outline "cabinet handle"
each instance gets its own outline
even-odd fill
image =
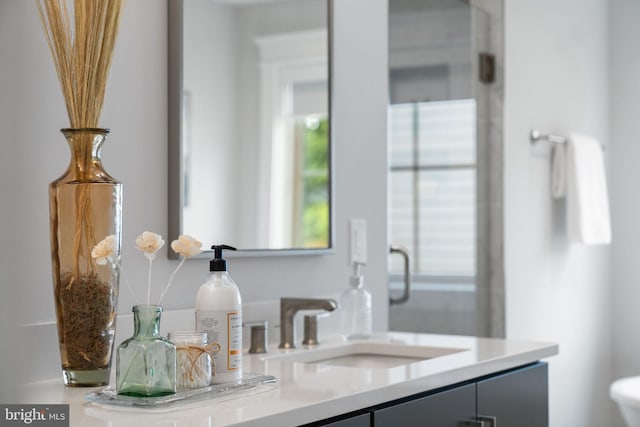
[[[404,291],[402,297],[389,297],[389,304],[392,305],[404,304],[409,300],[411,291],[410,292],[411,284],[410,257],[408,250],[404,247],[399,245],[391,245],[389,251],[391,255],[396,253],[401,254],[404,259]]]
[[[478,420],[464,420],[459,423],[459,427],[486,427],[484,421]]]
[[[478,416],[477,419],[482,422],[486,422],[490,424],[489,425],[488,427],[497,427],[497,417],[487,416]]]

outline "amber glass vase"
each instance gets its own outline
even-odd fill
[[[50,205],[50,227],[53,281],[59,343],[64,382],[69,386],[95,386],[108,384],[109,379],[116,323],[119,271],[114,264],[98,265],[91,256],[92,248],[108,235],[115,235],[114,261],[119,259],[122,223],[122,185],[108,174],[103,168],[100,157],[100,151],[109,130],[96,128],[61,129],[70,147],[71,158],[68,168],[61,177],[51,183],[49,187]]]

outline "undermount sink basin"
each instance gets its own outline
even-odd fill
[[[285,353],[266,356],[262,359],[272,361],[286,361],[302,363],[312,363],[337,366],[379,369],[386,369],[409,364],[465,351],[466,349],[409,345],[370,341],[359,341],[337,346],[325,348],[301,349]]]

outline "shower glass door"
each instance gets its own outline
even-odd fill
[[[489,32],[490,18],[487,13],[459,0],[425,1],[395,0],[389,2],[389,76],[390,104],[388,108],[388,134],[389,157],[388,181],[389,243],[405,247],[411,258],[411,294],[407,303],[390,305],[390,330],[469,335],[487,335],[485,316],[483,272],[477,265],[484,260],[486,205],[479,197],[487,192],[484,168],[488,167],[482,148],[489,128],[484,120],[487,90],[492,81],[478,81],[483,35]],[[401,294],[404,286],[403,257],[392,255],[389,259],[389,284],[391,297]]]

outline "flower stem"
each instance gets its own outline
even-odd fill
[[[108,259],[112,262],[112,267],[115,271],[117,269],[118,273],[125,283],[133,299],[133,301],[137,301],[137,297],[133,289],[120,264],[119,261],[115,260],[111,257]]]
[[[187,258],[183,257],[182,259],[171,275],[166,286],[162,289],[158,304],[159,306],[164,296],[168,290],[171,284],[174,277],[178,271],[182,266]]]
[[[150,298],[151,280],[152,264],[153,260],[151,257],[149,260],[148,285],[147,288],[147,305],[151,304],[150,303]]]

